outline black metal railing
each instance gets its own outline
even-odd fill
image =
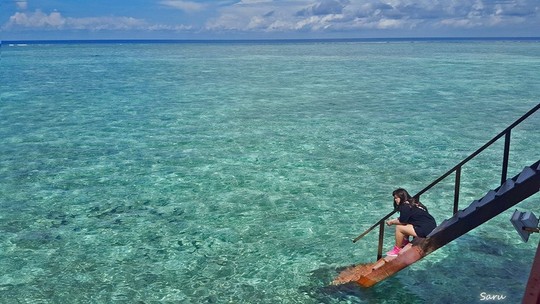
[[[540,103],[533,108],[484,145],[437,179],[413,196],[420,200],[420,196],[426,192],[453,173],[455,172],[454,201],[453,210],[454,214],[458,212],[459,197],[461,173],[461,169],[464,165],[502,137],[505,137],[503,156],[501,178],[501,185],[507,180],[507,173],[509,157],[511,133],[512,129],[514,128],[530,116],[540,109]],[[382,256],[384,233],[384,229],[385,221],[398,211],[394,210],[383,217],[368,229],[353,240],[355,242],[362,238],[379,225],[379,240],[377,258],[379,260]]]

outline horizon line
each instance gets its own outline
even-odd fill
[[[389,41],[425,41],[448,40],[488,40],[493,41],[502,40],[540,40],[540,36],[525,36],[477,37],[464,37],[460,36],[444,37],[432,36],[434,37],[382,37],[360,38],[274,38],[230,39],[172,39],[154,38],[135,39],[127,38],[115,39],[111,38],[95,39],[44,39],[0,40],[0,44],[50,44],[73,43],[73,42],[80,43],[142,43],[146,42],[151,43],[177,43],[188,42],[193,43],[226,42],[322,42],[326,41],[341,42],[359,42],[364,41],[368,42]]]

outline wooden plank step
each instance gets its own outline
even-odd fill
[[[373,267],[372,271],[360,277],[356,282],[361,286],[366,288],[370,287],[396,273],[419,260],[425,256],[420,246],[410,244],[403,248],[399,255],[396,257],[386,257],[379,260]]]
[[[418,254],[421,250],[419,246],[409,244],[404,247],[398,256],[386,256],[373,263],[356,265],[348,268],[341,272],[331,284],[334,285],[338,285],[352,282],[356,282],[364,287],[369,287],[383,279],[395,273],[419,259]]]

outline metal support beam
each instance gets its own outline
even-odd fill
[[[505,137],[505,144],[504,149],[503,160],[501,178],[501,185],[505,182],[507,178],[507,174],[509,158],[510,145],[511,133],[511,129],[509,129],[506,134]]]
[[[379,260],[382,256],[383,247],[384,237],[384,227],[385,223],[383,220],[380,224],[379,239],[378,247],[377,260]]]
[[[457,167],[455,174],[455,182],[454,199],[453,214],[455,214],[458,212],[459,206],[459,198],[460,186],[461,166],[459,167]]]
[[[540,241],[539,243],[533,263],[529,277],[525,293],[523,299],[522,304],[536,304],[540,303]]]

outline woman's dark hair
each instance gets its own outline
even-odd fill
[[[404,189],[402,188],[398,188],[392,192],[392,195],[400,198],[400,202],[403,203],[408,203],[411,207],[412,208],[413,206],[422,209],[427,212],[428,211],[427,207],[422,204],[417,198],[413,197],[411,197],[409,193]],[[394,204],[394,209],[397,209],[398,205],[397,205],[394,200],[393,206]]]
[[[402,188],[398,188],[392,192],[392,196],[398,196],[396,197],[400,198],[400,202],[403,203],[408,201],[412,198],[411,197],[408,192],[404,189]],[[397,205],[394,200],[394,209],[397,209],[398,205]]]

